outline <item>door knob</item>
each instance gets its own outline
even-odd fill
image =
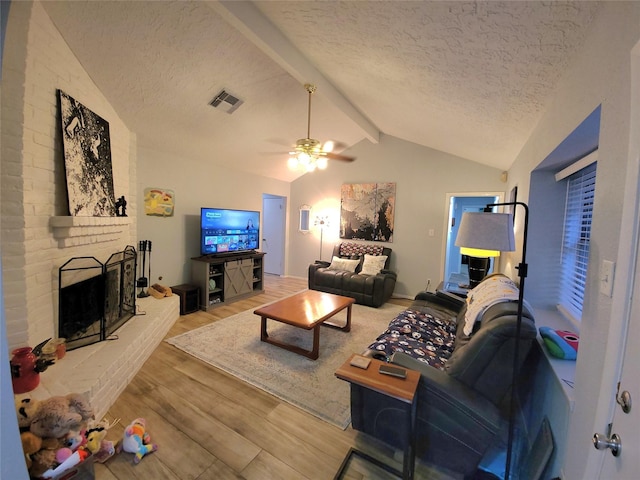
[[[606,449],[610,449],[613,456],[618,457],[621,452],[621,439],[619,435],[614,433],[610,438],[603,434],[595,433],[592,439],[595,448],[599,450]]]

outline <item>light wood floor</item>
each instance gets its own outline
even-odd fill
[[[96,464],[97,480],[162,479],[187,479],[210,480],[241,479],[258,480],[279,479],[332,479],[350,447],[355,446],[401,469],[401,457],[383,444],[349,428],[344,431],[312,416],[189,355],[163,341],[106,415],[109,420],[120,418],[121,422],[110,430],[107,439],[115,441],[121,437],[124,427],[136,417],[145,417],[152,440],[159,445],[158,451],[143,458],[140,464],[133,466],[132,454],[120,453],[104,464]],[[168,338],[291,294],[306,288],[306,280],[267,275],[265,279],[266,293],[206,312],[198,312],[180,317],[168,334]],[[354,460],[345,479],[379,479],[396,478]],[[451,479],[421,466],[417,465],[416,478]],[[409,300],[393,299],[394,303],[409,305]],[[373,339],[380,332],[372,332]]]

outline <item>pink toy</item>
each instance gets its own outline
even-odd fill
[[[135,464],[138,464],[145,454],[156,451],[158,448],[156,444],[151,443],[150,435],[146,431],[146,421],[142,418],[137,418],[125,429],[123,439],[120,448],[126,452],[134,453],[135,455],[133,460]]]
[[[62,463],[70,457],[73,453],[71,449],[66,447],[63,447],[56,452],[56,461],[60,464]]]

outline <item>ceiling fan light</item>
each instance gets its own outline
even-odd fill
[[[331,140],[329,140],[325,142],[322,148],[322,151],[325,152],[329,153],[332,152],[335,146],[334,142]]]
[[[311,160],[311,156],[306,152],[299,152],[297,156],[298,161],[303,164],[306,164],[310,162]]]
[[[293,156],[291,156],[288,160],[288,167],[290,170],[294,170],[298,169],[299,163],[297,158]]]
[[[328,160],[325,156],[318,158],[316,162],[318,169],[323,170],[324,170],[327,168],[328,164]]]

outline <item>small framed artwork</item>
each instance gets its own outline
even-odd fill
[[[146,215],[151,216],[159,216],[164,217],[173,216],[175,199],[173,190],[158,188],[146,188],[144,191],[144,210]]]

